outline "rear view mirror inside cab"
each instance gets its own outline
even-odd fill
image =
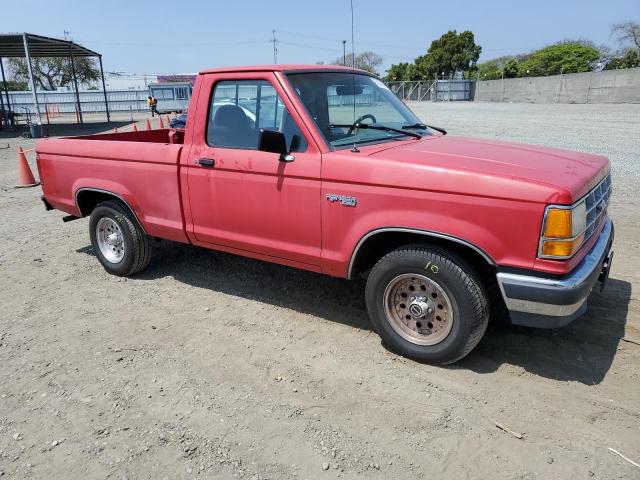
[[[363,93],[363,85],[336,85],[336,91],[337,95],[343,96],[348,95],[359,95]]]

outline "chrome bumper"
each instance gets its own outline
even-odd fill
[[[606,217],[604,226],[596,243],[584,258],[571,273],[561,277],[546,277],[503,272],[497,273],[497,280],[513,324],[544,328],[554,328],[564,326],[581,315],[586,311],[587,299],[594,285],[600,277],[605,282],[612,255],[611,248],[613,240],[614,230],[612,221]]]

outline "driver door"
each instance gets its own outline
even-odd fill
[[[192,146],[186,162],[189,206],[191,223],[188,227],[196,244],[223,247],[221,249],[318,271],[320,263],[320,153],[305,129],[290,100],[286,97],[273,73],[269,72],[256,73],[214,74],[205,75],[199,92]],[[294,161],[282,162],[279,154],[258,151],[260,129],[278,130],[284,133]],[[197,121],[206,117],[206,122]]]

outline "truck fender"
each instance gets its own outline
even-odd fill
[[[79,197],[80,193],[89,191],[93,192],[97,192],[105,194],[117,199],[129,210],[136,220],[140,226],[144,231],[144,226],[132,205],[125,199],[123,195],[116,193],[113,191],[106,189],[90,187],[81,187],[75,190],[74,199],[76,207],[80,216],[86,216],[91,213],[83,212],[82,211],[79,204]]]

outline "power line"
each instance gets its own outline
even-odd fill
[[[82,43],[87,43],[104,45],[127,46],[150,46],[173,47],[198,46],[227,46],[270,43],[274,44],[274,38],[267,40],[252,40],[230,41],[218,42],[214,41],[194,42],[172,42],[168,43],[164,42],[117,42],[98,40],[83,40]],[[278,30],[279,35],[312,39],[339,44],[343,41],[342,40],[333,38]],[[412,51],[415,49],[405,46],[393,45],[364,42],[362,44],[366,46],[403,49],[408,51]],[[289,44],[301,47],[319,50],[334,51],[342,51],[334,49],[306,44],[289,42]],[[288,43],[276,38],[276,43]],[[408,57],[395,55],[396,58],[410,58]],[[272,30],[272,35],[276,32]]]
[[[127,46],[150,46],[173,47],[198,46],[229,46],[251,44],[263,44],[271,42],[266,40],[240,41],[228,42],[207,42],[185,43],[179,42],[163,43],[153,42],[155,43],[135,42],[107,42],[99,40],[84,40],[80,43],[108,45]]]
[[[344,54],[343,49],[339,48],[332,48],[298,43],[296,42],[291,42],[282,40],[278,40],[278,44],[302,48],[307,49]],[[384,52],[383,56],[388,58],[392,58],[404,60],[413,60],[416,56],[407,56],[389,55]]]
[[[280,44],[292,46],[302,48],[317,50],[329,52],[334,52],[341,53],[342,51],[341,49],[316,46],[302,44],[298,43],[279,40]]]
[[[279,30],[279,33],[282,35],[299,37],[311,39],[327,41],[332,43],[337,41],[337,39],[328,37],[314,35],[306,34],[295,32]]]
[[[178,42],[165,43],[129,42],[114,42],[99,40],[85,40],[81,43],[120,46],[161,47],[176,47],[217,46],[256,45],[270,43],[273,45],[274,63],[277,63],[278,49],[278,44],[282,44],[299,48],[320,51],[342,54],[344,56],[344,48],[330,48],[330,47],[290,41],[285,41],[275,37],[275,30],[272,30],[272,39],[258,40],[224,41],[211,41],[182,43]],[[330,42],[340,46],[343,40],[322,36],[278,30],[278,34],[293,37],[298,37],[318,40],[324,42]],[[494,52],[513,52],[534,50],[540,47],[510,47],[512,48],[489,49],[483,49],[483,53]],[[415,49],[407,46],[363,42],[361,45],[364,46],[402,49],[408,51],[415,51]],[[417,52],[414,56],[390,54],[382,51],[383,56],[390,59],[405,60],[412,60],[421,52]],[[354,51],[353,41],[352,37],[352,51]]]
[[[340,43],[341,39],[321,36],[288,31],[278,30],[281,35],[296,37],[313,39],[333,43]],[[399,49],[410,51],[415,51],[417,48],[406,45],[376,43],[365,41],[363,41],[359,44],[369,47],[375,47]],[[503,51],[526,50],[534,50],[540,48],[540,46],[530,46],[528,47],[513,47],[509,48],[487,49],[483,48],[483,52]],[[410,58],[408,57],[403,57],[397,56],[397,58]],[[425,41],[425,49],[427,43]]]
[[[341,40],[337,38],[332,38],[320,36],[304,34],[295,32],[286,31],[278,30],[281,35],[304,38],[313,39],[328,42],[335,43],[339,43]],[[391,48],[404,50],[411,51],[415,50],[415,49],[406,45],[397,45],[385,44],[373,43],[365,41],[361,42],[361,44],[366,46],[373,47]]]

